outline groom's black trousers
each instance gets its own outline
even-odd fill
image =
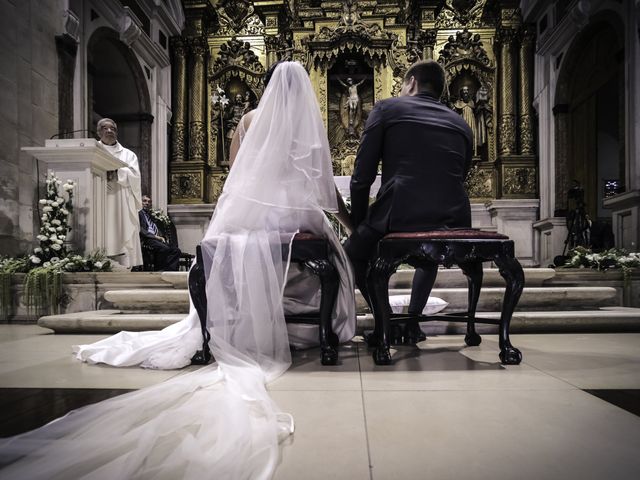
[[[353,265],[356,284],[371,309],[371,303],[366,280],[369,267],[377,253],[377,244],[386,234],[373,229],[366,223],[362,223],[345,242],[343,246]],[[425,306],[436,279],[438,267],[437,263],[432,266],[417,268],[413,278],[411,298],[408,310],[409,313],[420,314]]]

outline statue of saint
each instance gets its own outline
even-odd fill
[[[233,105],[229,111],[229,116],[227,120],[225,125],[227,130],[225,134],[228,143],[230,144],[236,129],[244,113],[245,107],[245,102],[241,93],[235,94]]]
[[[459,92],[459,97],[454,104],[455,109],[469,125],[473,133],[474,147],[474,156],[477,155],[477,150],[478,130],[476,122],[475,109],[475,104],[471,97],[471,94],[468,86],[463,86]]]
[[[253,110],[253,102],[251,96],[251,91],[247,90],[244,97],[244,103],[243,114],[245,114],[252,110]]]
[[[339,79],[338,81],[348,92],[348,97],[345,106],[348,116],[348,131],[349,135],[355,136],[356,132],[355,127],[358,113],[358,109],[360,105],[360,97],[358,93],[358,88],[364,81],[364,79],[355,84],[352,78],[347,78],[346,83]]]
[[[473,140],[475,140],[476,147],[480,147],[486,143],[488,139],[488,123],[490,115],[490,109],[487,89],[483,86],[481,86],[476,93],[475,109],[476,123],[476,127],[477,137]]]

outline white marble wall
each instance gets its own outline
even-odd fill
[[[88,88],[86,71],[87,55],[87,47],[92,35],[98,28],[107,27],[119,33],[121,41],[134,53],[143,71],[148,70],[149,74],[146,80],[151,106],[151,114],[154,118],[151,131],[151,194],[155,207],[166,211],[168,200],[168,153],[169,149],[167,131],[171,116],[171,72],[169,48],[169,38],[180,34],[184,25],[184,15],[180,0],[170,0],[163,2],[151,0],[139,0],[138,4],[150,20],[150,37],[141,31],[128,11],[116,0],[83,0],[75,12],[80,19],[79,46],[76,64],[76,75],[74,81],[75,129],[84,129],[88,123],[86,103],[88,95]],[[159,44],[160,31],[167,39],[166,48]],[[92,11],[98,14],[98,18],[92,18]]]
[[[58,33],[64,0],[37,1],[33,0],[0,0],[0,254],[19,254],[31,249],[33,235],[37,233],[39,226],[34,210],[38,198],[37,183],[37,161],[20,151],[21,146],[43,145],[44,139],[56,134],[58,125],[58,84],[57,56],[54,36]],[[40,174],[44,175],[46,171],[41,167]]]
[[[87,44],[93,32],[100,27],[108,27],[120,33],[120,38],[133,52],[143,68],[147,68],[150,73],[147,83],[151,100],[151,113],[154,118],[151,141],[152,193],[156,207],[167,209],[167,154],[168,150],[167,127],[171,117],[171,72],[168,41],[171,36],[180,34],[184,24],[184,13],[180,0],[138,0],[138,4],[150,18],[151,28],[150,37],[125,22],[126,12],[119,0],[0,0],[0,254],[18,254],[30,250],[39,227],[38,217],[34,214],[39,196],[37,173],[45,174],[45,166],[20,151],[20,147],[43,145],[45,140],[58,132],[58,57],[56,49],[56,36],[73,30],[71,36],[78,41],[74,79],[74,130],[86,129],[88,124],[87,87]],[[166,48],[159,44],[160,31],[168,38]],[[70,10],[77,23],[64,24]]]
[[[556,255],[561,254],[566,232],[565,222],[554,216],[556,205],[556,181],[555,120],[553,109],[557,102],[556,96],[559,75],[568,52],[581,31],[591,23],[610,16],[617,18],[624,27],[624,34],[625,90],[625,153],[626,193],[605,202],[611,209],[617,246],[637,251],[640,247],[640,160],[640,0],[621,1],[609,0],[580,0],[572,3],[566,16],[561,19],[557,18],[557,2],[550,0],[521,0],[520,6],[525,22],[537,24],[546,16],[547,28],[537,38],[534,73],[534,105],[538,114],[538,141],[540,185],[540,220],[535,224],[540,250],[540,261],[544,266]],[[556,248],[554,253],[549,248]]]
[[[168,212],[176,227],[178,238],[179,247],[181,251],[186,253],[195,254],[196,247],[201,241],[204,236],[215,207],[215,204],[198,204],[194,205],[169,205]]]

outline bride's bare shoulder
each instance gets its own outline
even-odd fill
[[[255,115],[256,110],[255,109],[248,112],[244,115],[243,116],[241,120],[246,131],[253,119]]]

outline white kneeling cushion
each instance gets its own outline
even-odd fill
[[[430,296],[422,313],[424,315],[433,315],[445,309],[450,304],[441,298]],[[410,295],[393,295],[389,297],[389,302],[393,313],[404,313],[410,302]]]

